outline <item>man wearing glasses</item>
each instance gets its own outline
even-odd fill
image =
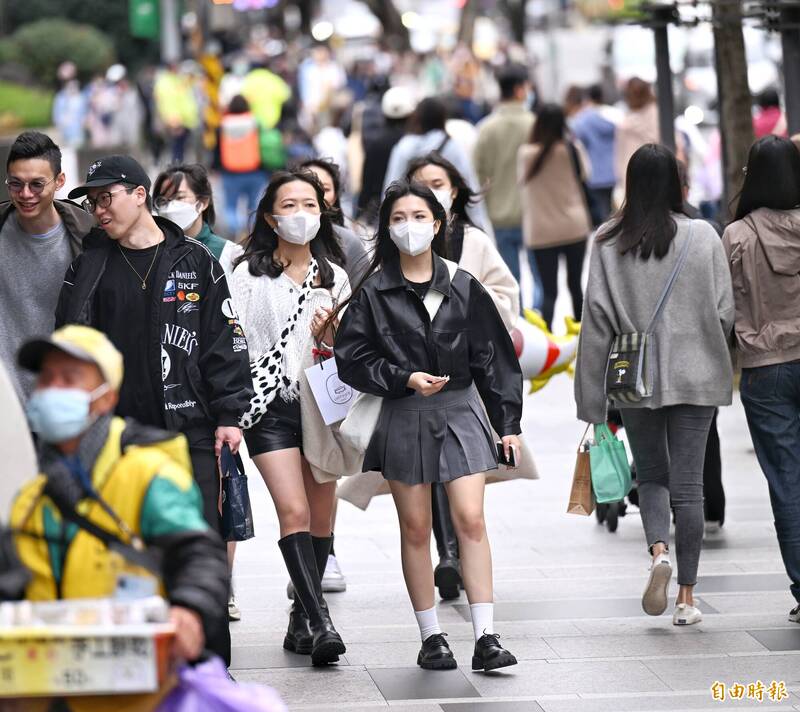
[[[61,151],[47,135],[31,131],[18,135],[8,154],[5,183],[11,200],[0,204],[0,356],[23,403],[35,385],[32,375],[19,369],[13,356],[22,343],[35,336],[52,332],[54,325],[54,312],[64,274],[70,263],[80,252],[83,238],[95,223],[92,217],[73,203],[55,199],[56,192],[64,185],[65,177],[61,169]]]
[[[194,475],[203,497],[205,519],[219,533],[220,527],[218,508],[219,482],[216,458],[225,442],[236,454],[242,437],[237,422],[249,405],[252,389],[246,341],[233,307],[223,269],[204,245],[189,237],[173,222],[150,214],[150,180],[143,168],[131,156],[115,155],[96,160],[89,168],[85,184],[71,191],[69,198],[84,197],[83,208],[94,216],[98,225],[84,240],[84,252],[73,262],[66,273],[56,313],[56,327],[69,323],[86,324],[106,333],[123,357],[126,376],[119,393],[116,415],[133,418],[140,423],[184,434],[188,440]],[[229,662],[231,641],[227,634],[224,640],[209,640],[209,647]]]

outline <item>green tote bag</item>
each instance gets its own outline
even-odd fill
[[[611,431],[607,424],[594,425],[595,444],[589,450],[591,469],[591,479],[596,501],[602,503],[616,502],[622,500],[628,493],[631,488],[632,482],[631,472],[625,446]]]

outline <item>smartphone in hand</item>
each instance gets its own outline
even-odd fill
[[[509,467],[516,467],[517,458],[516,455],[516,448],[512,445],[509,449],[509,457],[506,459],[503,441],[497,441],[496,444],[497,460],[499,464],[508,466]]]

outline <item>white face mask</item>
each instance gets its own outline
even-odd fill
[[[174,200],[168,203],[162,208],[157,208],[157,214],[161,217],[170,220],[183,230],[185,230],[189,227],[196,221],[200,214],[197,208],[197,203],[192,204]]]
[[[431,244],[435,235],[434,222],[411,222],[405,221],[400,223],[390,225],[389,229],[390,237],[400,251],[410,256],[415,256],[421,254],[426,251]]]
[[[431,189],[434,195],[447,213],[449,213],[453,203],[452,191],[444,189]]]
[[[306,211],[299,211],[291,215],[272,215],[277,224],[276,231],[279,236],[288,242],[300,245],[304,245],[312,241],[319,231],[320,225],[320,215],[311,213]]]

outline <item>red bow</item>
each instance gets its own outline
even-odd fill
[[[323,349],[313,348],[312,351],[312,355],[315,359],[320,358],[326,359],[333,356],[333,352],[327,349],[321,348]]]

